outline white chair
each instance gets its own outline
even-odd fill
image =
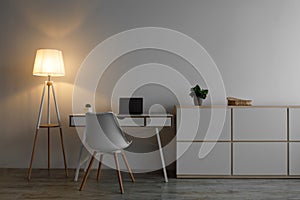
[[[99,178],[104,154],[113,154],[118,174],[118,178],[121,192],[123,195],[124,191],[122,180],[117,154],[121,153],[133,183],[135,181],[131,170],[128,162],[124,153],[123,149],[128,147],[131,143],[126,137],[120,127],[116,118],[113,113],[109,112],[107,113],[87,113],[86,116],[86,143],[92,150],[93,154],[82,182],[81,186],[79,190],[82,191],[86,183],[91,167],[96,156],[100,153],[99,165],[97,175],[97,181]]]

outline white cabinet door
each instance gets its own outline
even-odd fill
[[[291,142],[289,145],[289,171],[290,175],[300,175],[300,143],[296,142]]]
[[[224,108],[177,108],[177,141],[214,141],[221,140],[230,141],[231,137],[231,125],[230,121],[231,117],[230,113],[230,109]],[[212,112],[215,116],[216,120],[211,121]],[[226,114],[225,119],[222,117],[224,113]],[[220,130],[216,129],[220,126]]]
[[[233,139],[236,140],[287,140],[287,108],[233,108]]]
[[[199,159],[198,155],[202,142],[196,142],[192,143],[186,142],[177,142],[177,155],[182,155],[181,157],[177,157],[177,175],[230,175],[231,171],[230,162],[231,158],[230,147],[230,143],[225,142],[221,142],[217,143],[212,150],[205,158]]]
[[[289,139],[292,140],[300,140],[300,108],[290,108],[289,111]]]
[[[233,144],[233,175],[287,175],[287,143],[283,142],[238,142]]]

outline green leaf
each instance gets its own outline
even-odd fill
[[[191,88],[197,97],[199,97],[203,99],[204,99],[206,98],[208,93],[208,89],[201,89],[201,87],[197,84],[196,86]]]

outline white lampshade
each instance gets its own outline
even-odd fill
[[[38,49],[36,53],[35,61],[34,64],[33,75],[38,76],[64,76],[65,74],[64,64],[63,59],[62,52],[58,50],[52,49]]]

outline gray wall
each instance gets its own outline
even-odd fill
[[[44,77],[32,77],[32,69],[36,48],[55,48],[63,50],[66,69],[66,76],[61,78],[55,78],[57,92],[64,128],[68,160],[69,166],[74,168],[80,142],[74,129],[68,127],[68,115],[71,111],[72,91],[76,73],[81,63],[89,52],[99,43],[110,36],[131,28],[150,26],[155,26],[169,28],[185,33],[203,45],[216,63],[223,77],[226,89],[227,95],[253,99],[255,105],[275,105],[300,104],[300,81],[298,77],[300,73],[300,60],[298,55],[300,51],[300,1],[296,0],[224,0],[176,1],[172,0],[158,1],[143,1],[139,0],[119,1],[109,0],[105,1],[87,0],[0,0],[1,43],[0,52],[0,103],[1,107],[0,156],[0,167],[13,167],[24,168],[28,167],[33,140],[36,121]],[[188,70],[189,66],[179,59],[167,53],[156,56],[157,52],[139,52],[126,58],[121,58],[113,64],[113,73],[118,72],[118,67],[126,62],[128,66],[155,61],[174,66],[180,62]],[[46,167],[46,134],[39,136],[35,167]],[[58,135],[53,133],[52,142],[53,167],[62,167],[62,163]],[[107,105],[96,105],[98,111],[109,109]],[[166,106],[169,110],[177,100],[172,97],[170,103]],[[110,90],[100,85],[97,90],[101,96],[101,91]],[[167,92],[162,101],[172,95]],[[136,94],[142,94],[146,91],[139,90]],[[164,88],[156,89],[164,94]]]

